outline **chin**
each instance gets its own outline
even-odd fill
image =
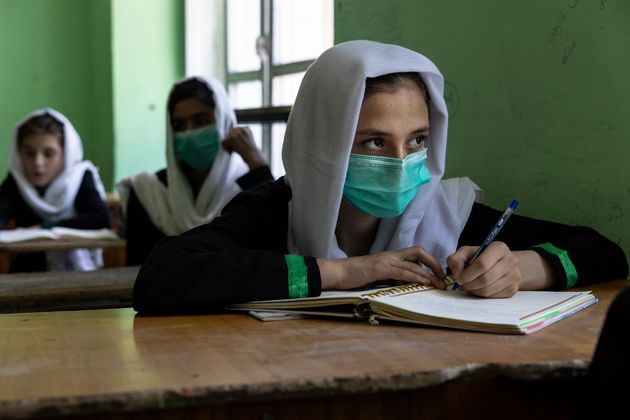
[[[50,182],[39,179],[34,179],[36,180],[30,179],[31,184],[36,188],[40,188],[41,189],[47,187],[50,183]]]

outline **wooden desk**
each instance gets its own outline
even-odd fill
[[[106,309],[86,311],[13,314],[0,315],[0,417],[79,415],[83,418],[254,418],[258,419],[447,418],[567,418],[577,387],[577,379],[587,369],[609,302],[627,281],[616,281],[592,288],[601,302],[530,336],[508,336],[391,324],[374,326],[361,322],[310,319],[264,323],[243,314],[164,317],[139,317],[130,309]]]
[[[9,243],[4,243],[0,244],[0,252],[21,253],[66,250],[82,248],[124,248],[127,242],[123,239],[95,240],[91,239],[65,239],[61,240],[37,240]]]
[[[65,239],[63,240],[38,240],[10,243],[4,243],[0,244],[0,273],[5,273],[9,272],[12,256],[16,254],[23,253],[53,251],[84,248],[103,248],[103,259],[105,267],[121,267],[125,265],[125,255],[126,239],[105,240]]]
[[[43,311],[57,309],[84,309],[122,307],[131,307],[132,290],[139,267],[122,267],[83,272],[47,272],[8,274],[0,276],[0,313],[12,312]]]

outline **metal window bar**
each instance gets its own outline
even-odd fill
[[[261,66],[259,70],[243,72],[230,72],[227,66],[229,60],[225,59],[227,84],[247,81],[260,80],[262,84],[262,108],[256,108],[235,110],[239,123],[260,123],[262,127],[262,136],[261,141],[262,151],[271,166],[272,162],[271,148],[271,127],[274,122],[287,122],[291,106],[272,106],[272,81],[274,77],[297,73],[305,71],[315,60],[308,60],[278,65],[274,65],[272,40],[273,36],[273,0],[260,0],[261,14],[261,32],[256,45],[261,62]],[[224,31],[227,40],[227,26]],[[224,19],[227,23],[227,15]]]

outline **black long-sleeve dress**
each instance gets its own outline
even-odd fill
[[[131,266],[139,265],[143,263],[155,244],[161,239],[166,236],[165,233],[153,224],[146,210],[138,198],[132,187],[129,195],[126,212],[125,222],[126,252],[126,265]],[[269,166],[265,165],[250,171],[236,180],[242,191],[250,191],[254,190],[266,182],[274,181]],[[155,173],[157,177],[166,187],[168,185],[166,168]]]
[[[96,187],[93,174],[86,170],[74,201],[75,216],[59,221],[44,220],[36,214],[23,198],[19,191],[16,181],[11,174],[7,176],[0,187],[0,226],[4,227],[10,220],[15,220],[16,227],[30,227],[36,225],[47,227],[57,226],[80,229],[93,229],[110,228],[110,220],[107,206],[101,197]],[[10,272],[21,272],[46,271],[47,267],[45,253],[28,253],[16,255],[11,262]]]
[[[287,258],[288,203],[291,198],[291,191],[282,178],[275,182],[267,184],[254,192],[240,193],[224,209],[220,217],[176,237],[166,237],[158,242],[140,270],[135,284],[133,298],[135,310],[145,313],[164,313],[206,312],[220,310],[229,304],[253,300],[281,299],[295,297],[295,285],[291,283],[291,258]],[[628,271],[626,258],[621,248],[591,228],[572,226],[514,215],[495,239],[504,242],[513,250],[534,250],[551,263],[558,279],[557,288],[586,285],[595,282],[627,277]],[[502,213],[483,204],[475,204],[459,240],[459,245],[479,245]],[[304,296],[318,296],[321,292],[321,281],[319,269],[315,257],[303,256],[304,284],[301,288]]]

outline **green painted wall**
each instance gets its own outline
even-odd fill
[[[3,178],[7,170],[7,158],[14,125],[26,115],[36,109],[49,106],[61,111],[73,122],[84,142],[85,156],[97,165],[105,182],[111,181],[113,174],[111,139],[107,132],[112,120],[106,115],[111,106],[111,92],[109,86],[107,38],[109,27],[109,0],[54,0],[1,0],[0,5],[0,154],[0,172]]]
[[[89,30],[92,41],[90,54],[88,58],[90,77],[90,85],[88,91],[90,95],[90,113],[93,120],[93,129],[90,138],[84,137],[84,146],[89,153],[86,157],[101,166],[101,175],[106,189],[111,190],[114,179],[114,142],[115,142],[112,119],[114,105],[112,90],[112,52],[111,43],[112,29],[110,0],[90,0]]]
[[[359,38],[400,44],[425,54],[441,69],[447,82],[445,95],[451,112],[447,161],[447,176],[469,175],[486,191],[486,203],[498,208],[504,208],[513,197],[522,200],[519,213],[568,223],[590,225],[618,243],[630,254],[630,76],[630,2],[623,0],[579,1],[514,0],[469,2],[436,0],[413,0],[390,2],[375,0],[335,0],[335,43]]]
[[[107,189],[112,190],[115,182],[127,175],[143,170],[155,170],[165,165],[165,104],[168,91],[174,81],[184,76],[184,0],[0,0],[0,144],[0,174],[6,174],[8,152],[13,128],[16,122],[35,109],[48,106],[58,109],[72,121],[82,137],[86,157],[98,166]]]
[[[166,103],[168,93],[173,83],[184,76],[184,2],[180,0],[112,0],[113,32],[113,64],[114,126],[116,142],[115,149],[115,179],[119,180],[124,177],[140,171],[153,171],[165,167]]]

